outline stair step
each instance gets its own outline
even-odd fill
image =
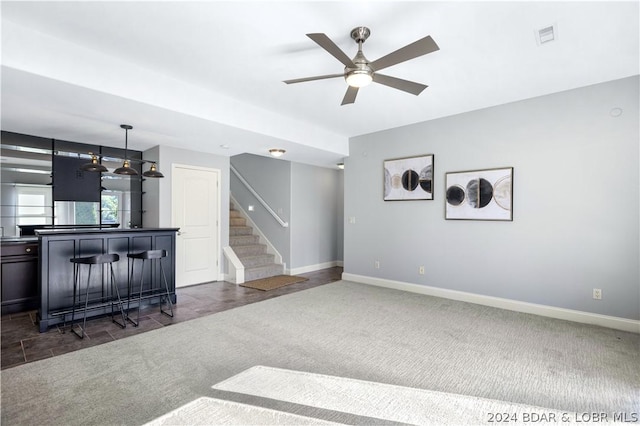
[[[255,255],[239,256],[242,263],[245,268],[249,268],[254,267],[267,265],[276,263],[274,261],[275,257],[273,254],[265,253],[266,254]]]
[[[233,247],[237,246],[244,245],[258,244],[260,239],[259,235],[239,235],[235,236],[229,236],[229,245]]]
[[[230,210],[230,218],[237,218],[242,217],[241,214],[241,212],[237,210],[232,210],[234,209]]]
[[[246,219],[241,217],[230,217],[229,222],[230,220],[230,226],[246,226]]]
[[[230,226],[230,236],[248,235],[252,235],[253,231],[252,227],[246,226]]]
[[[272,264],[255,267],[245,268],[245,282],[277,275],[282,275],[284,272],[284,266],[281,264]]]
[[[245,256],[251,256],[265,254],[266,252],[266,245],[262,244],[253,244],[249,245],[244,245],[234,246],[233,249],[237,256],[241,259]]]

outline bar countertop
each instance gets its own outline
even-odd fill
[[[171,231],[176,232],[181,228],[128,228],[124,229],[116,228],[87,228],[85,229],[44,229],[35,231],[36,236],[72,235],[89,234],[94,234],[129,233],[162,232]]]
[[[21,237],[15,236],[10,236],[12,237],[6,236],[8,237],[2,237],[1,236],[0,241],[2,244],[6,244],[27,243],[31,243],[38,242],[38,238],[35,236],[25,236]]]

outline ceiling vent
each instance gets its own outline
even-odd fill
[[[554,25],[547,26],[539,29],[535,32],[538,45],[542,45],[546,43],[552,42],[558,38],[557,25],[553,24]]]

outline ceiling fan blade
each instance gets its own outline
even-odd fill
[[[411,59],[439,50],[438,46],[430,35],[423,38],[406,46],[388,54],[368,64],[376,71],[386,68]]]
[[[358,88],[356,87],[348,86],[348,88],[342,101],[341,106],[346,104],[350,104],[354,103],[358,92]]]
[[[339,73],[341,74],[336,74],[324,75],[311,77],[301,78],[288,80],[282,81],[287,84],[291,84],[303,82],[310,81],[325,79],[340,77],[344,77],[344,73]]]
[[[426,85],[410,81],[389,76],[376,73],[374,73],[373,77],[373,81],[377,83],[381,84],[400,90],[413,94],[417,96],[428,86]]]
[[[353,62],[332,40],[327,36],[323,33],[312,33],[306,35],[310,38],[324,49],[333,56],[346,66],[352,68],[356,68],[356,66]]]

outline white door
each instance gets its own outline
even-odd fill
[[[172,226],[180,228],[176,240],[176,287],[179,287],[218,280],[219,268],[218,264],[219,208],[219,171],[192,166],[172,165]]]

